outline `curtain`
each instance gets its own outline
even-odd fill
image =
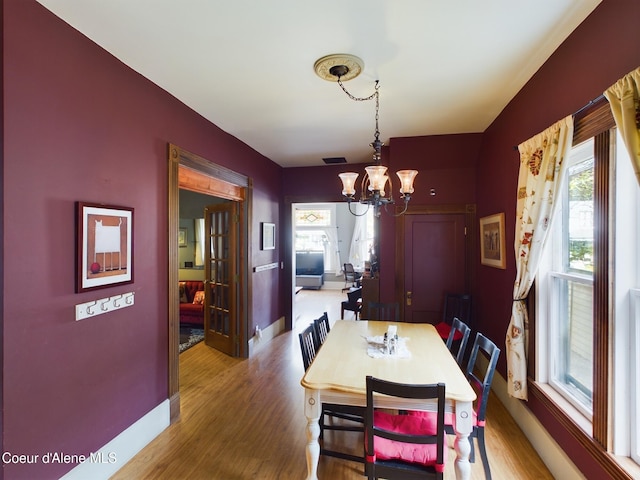
[[[368,258],[367,232],[366,228],[368,205],[364,205],[359,203],[355,203],[355,211],[356,215],[353,233],[349,251],[348,262],[353,264],[354,268],[361,271],[364,271],[364,263]]]
[[[624,140],[625,145],[629,154],[637,179],[640,185],[640,71],[640,67],[628,74],[606,90],[604,94],[610,104],[611,110],[617,127]]]
[[[195,266],[204,266],[204,218],[194,218],[195,242]]]
[[[327,237],[327,244],[325,247],[325,255],[328,261],[327,270],[333,269],[336,276],[342,275],[342,267],[340,264],[339,243],[338,238],[338,231],[337,227],[329,227],[324,230]]]
[[[572,146],[573,128],[573,116],[568,116],[534,137],[519,145],[520,158],[515,229],[515,242],[516,278],[514,283],[512,313],[506,336],[507,374],[508,392],[512,397],[528,400],[527,379],[528,318],[526,299],[538,268],[541,253],[551,224],[555,201],[559,191],[566,168],[565,160]]]

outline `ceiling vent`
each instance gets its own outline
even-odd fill
[[[343,164],[347,163],[347,162],[345,157],[330,157],[326,158],[323,158],[323,162],[326,164]]]

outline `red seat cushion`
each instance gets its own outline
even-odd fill
[[[444,322],[441,322],[437,324],[436,323],[435,327],[439,335],[444,339],[448,339],[449,334],[452,327]],[[463,336],[460,331],[456,330],[454,334],[454,340],[457,341],[461,340]]]
[[[433,444],[424,445],[405,443],[382,438],[376,436],[374,443],[374,452],[376,459],[385,460],[398,460],[430,466],[435,466],[440,472],[444,465],[436,465],[437,453],[437,446]],[[435,434],[437,430],[436,415],[395,415],[381,411],[374,411],[374,424],[379,428],[400,433],[411,434]],[[444,455],[442,460],[446,462],[447,448],[444,448]]]

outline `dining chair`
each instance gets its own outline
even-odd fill
[[[486,479],[491,480],[491,472],[486,450],[484,430],[486,421],[486,410],[492,382],[500,352],[496,344],[478,332],[475,338],[466,369],[466,376],[478,397],[474,405],[473,424],[473,429],[469,437],[471,447],[470,456],[470,463],[475,461],[474,437],[476,439],[482,460]],[[447,415],[445,429],[448,435],[455,435],[453,424],[453,415]],[[477,362],[479,351],[486,357],[485,362]],[[485,368],[481,368],[481,364],[486,364]]]
[[[427,385],[413,385],[397,383],[366,376],[365,449],[365,474],[370,480],[380,478],[391,479],[443,479],[447,450],[445,446],[444,412],[445,406],[445,383]],[[391,412],[377,407],[381,395],[422,400],[437,400],[437,413],[425,417]]]
[[[355,316],[355,320],[358,320],[358,316],[362,308],[362,302],[361,304],[362,294],[362,288],[351,289],[347,294],[347,300],[342,302],[341,303],[341,318],[344,319],[344,311],[350,311],[354,312]]]
[[[345,291],[352,287],[359,287],[359,281],[362,275],[361,273],[355,271],[352,263],[343,263],[343,269],[345,280],[345,286],[342,291]]]
[[[310,323],[299,335],[299,339],[303,361],[305,371],[307,370],[315,358],[317,351],[317,346],[318,342],[316,338],[314,323]]]
[[[445,344],[461,367],[463,361],[471,331],[470,327],[456,317],[454,317],[449,335]],[[460,340],[455,340],[455,336],[461,336]]]
[[[316,347],[318,350],[324,342],[327,336],[330,331],[330,325],[327,312],[324,312],[323,315],[313,321],[317,343]]]
[[[464,294],[446,293],[443,306],[443,312],[442,321],[435,325],[436,329],[443,340],[447,341],[451,328],[453,318],[457,318],[472,328],[471,319],[471,303],[472,297],[468,294]],[[458,332],[453,339],[457,341],[461,340],[462,335]]]
[[[338,404],[327,403],[323,402],[319,420],[320,432],[319,438],[323,439],[325,431],[337,431],[360,432],[364,432],[364,407]],[[306,371],[314,360],[317,352],[321,343],[317,340],[315,323],[319,321],[324,322],[325,316],[328,328],[328,318],[326,312],[321,317],[313,322],[300,333],[299,337],[304,367]],[[322,441],[320,452],[321,455],[330,456],[353,461],[363,462],[363,457],[325,447]],[[333,421],[327,423],[325,418],[334,419],[340,419],[347,422],[334,423]]]
[[[396,302],[389,303],[379,302],[370,302],[367,304],[368,308],[368,320],[391,321],[399,322],[399,304]]]

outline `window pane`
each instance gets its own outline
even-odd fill
[[[331,211],[328,209],[295,209],[295,222],[296,226],[331,226]]]
[[[592,406],[593,380],[592,360],[593,356],[593,289],[590,283],[579,282],[564,278],[555,278],[558,296],[557,313],[558,326],[557,333],[557,347],[558,357],[555,364],[554,381],[574,399],[591,413]]]
[[[295,237],[295,251],[324,251],[325,246],[328,241],[326,234],[324,230],[296,230]]]
[[[575,161],[577,155],[584,158],[578,158],[578,163],[574,163],[568,170],[568,192],[569,208],[567,212],[568,232],[568,254],[567,263],[569,270],[593,273],[593,222],[594,206],[593,202],[594,184],[594,175],[593,142],[586,142],[573,152],[570,158]],[[589,148],[583,150],[583,145]]]

